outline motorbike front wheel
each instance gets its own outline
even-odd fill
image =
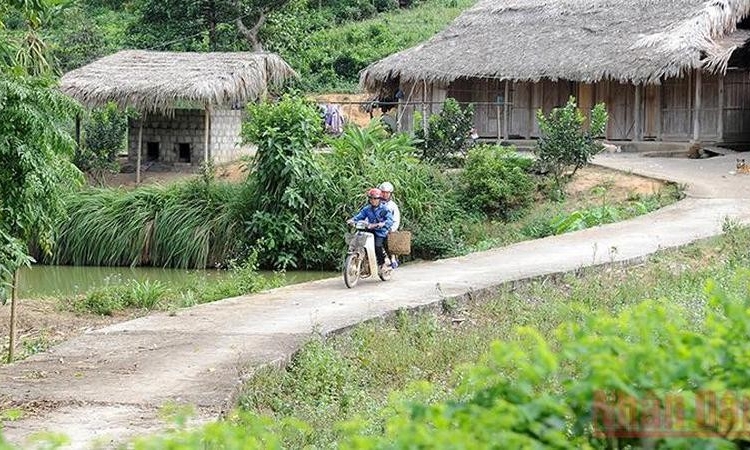
[[[345,285],[349,288],[353,288],[357,283],[360,277],[361,262],[359,256],[356,254],[349,254],[346,258],[344,263],[343,274]]]

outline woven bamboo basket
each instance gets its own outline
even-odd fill
[[[409,255],[411,252],[411,231],[397,231],[389,233],[388,238],[388,249],[391,254],[400,255]]]

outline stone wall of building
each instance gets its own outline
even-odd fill
[[[199,166],[204,159],[205,135],[204,110],[179,109],[175,111],[173,117],[154,114],[148,114],[144,123],[143,132],[142,163],[147,164],[153,162],[177,166]],[[210,143],[209,155],[216,164],[238,159],[241,155],[253,153],[254,148],[240,146],[240,133],[244,110],[214,110],[211,118]],[[129,150],[129,160],[134,164],[137,157],[139,120],[131,120],[128,134]]]

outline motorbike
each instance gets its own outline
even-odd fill
[[[392,273],[390,262],[387,257],[385,268],[378,267],[375,251],[374,239],[374,235],[367,231],[370,224],[366,221],[359,221],[353,224],[354,232],[346,234],[346,240],[348,247],[343,269],[343,276],[345,285],[349,288],[353,288],[360,279],[368,278],[377,273],[380,279],[384,281],[390,280]]]

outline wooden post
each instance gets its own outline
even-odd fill
[[[658,141],[662,141],[662,133],[663,113],[662,108],[663,102],[662,98],[663,92],[660,84],[655,86],[656,92],[656,98],[657,104],[656,109],[657,113],[656,124],[656,138]]]
[[[19,282],[19,269],[15,269],[13,277],[13,283],[11,291],[11,299],[10,322],[9,349],[8,351],[7,362],[12,363],[14,359],[14,355],[16,331],[16,315],[17,297],[17,293]]]
[[[724,111],[724,75],[721,75],[718,80],[718,102],[717,139],[718,143],[723,141],[723,133]]]
[[[75,125],[75,137],[77,146],[80,151],[81,145],[81,119],[80,114],[76,114]]]
[[[205,127],[204,132],[204,164],[208,164],[209,159],[210,131],[210,127],[211,105],[207,104],[205,108],[205,118],[204,123]]]
[[[142,153],[143,131],[143,123],[146,119],[146,113],[144,112],[139,123],[139,127],[137,149],[137,154],[136,177],[136,184],[139,185],[141,181],[141,171]]]
[[[402,109],[403,108],[401,99],[398,99],[397,111],[396,130],[399,134],[402,130],[402,118],[403,114]]]
[[[509,103],[510,85],[510,81],[506,79],[505,82],[504,96],[503,111],[503,135],[505,140],[509,140],[509,109],[510,105]]]
[[[497,140],[498,144],[500,143],[502,138],[501,131],[501,121],[500,117],[501,111],[501,105],[498,103],[496,103],[496,113],[497,131],[496,136],[497,134]]]
[[[700,121],[701,105],[702,83],[702,73],[700,69],[696,69],[695,86],[695,93],[693,109],[693,141],[697,143],[700,139]]]
[[[643,87],[640,83],[635,85],[635,89],[634,110],[633,114],[634,118],[634,141],[642,141],[643,139],[642,125],[641,121],[642,99],[642,91]]]
[[[426,81],[423,81],[422,94],[422,122],[425,139],[429,134],[428,125],[428,121],[426,107],[426,90],[427,86]]]
[[[527,82],[529,86],[528,101],[528,115],[527,130],[526,139],[531,139],[533,131],[533,127],[535,116],[533,105],[534,105],[534,94],[536,90],[534,82]]]

